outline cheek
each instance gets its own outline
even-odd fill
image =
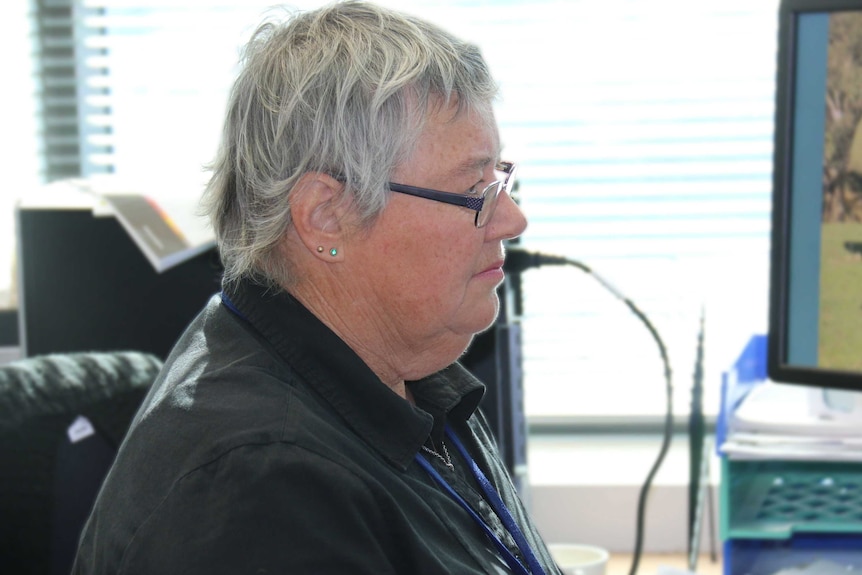
[[[407,246],[407,251],[402,253],[408,264],[401,266],[402,279],[406,284],[403,289],[410,291],[402,294],[413,308],[413,313],[448,316],[455,312],[464,300],[466,291],[473,273],[473,265],[469,255],[450,242],[427,240],[410,242]]]
[[[433,204],[428,206],[421,215],[415,210],[401,210],[402,197],[395,197],[380,228],[386,232],[379,235],[374,247],[378,252],[376,257],[379,273],[386,277],[382,282],[389,304],[399,306],[399,313],[415,317],[417,321],[438,321],[457,312],[467,296],[471,279],[476,270],[476,260],[482,248],[480,238],[469,235],[474,229],[467,229],[454,218],[460,214],[445,210],[448,206],[442,206],[438,214]]]
[[[440,245],[431,246],[427,245],[416,245],[412,253],[416,256],[409,265],[413,286],[416,294],[421,294],[419,298],[426,301],[445,302],[464,289],[458,284],[463,284],[462,278],[459,277],[456,254]]]

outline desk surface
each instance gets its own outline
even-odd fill
[[[658,571],[659,566],[672,567],[678,569],[687,569],[687,557],[682,554],[648,554],[642,556],[639,563],[637,575],[655,575]],[[631,567],[632,559],[632,554],[612,553],[606,571],[606,575],[628,575]],[[722,566],[720,558],[716,563],[712,563],[708,555],[704,555],[698,560],[697,575],[722,575]]]

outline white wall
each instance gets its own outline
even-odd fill
[[[529,442],[528,459],[530,486],[527,496],[533,517],[544,538],[549,542],[573,542],[595,544],[613,552],[630,553],[634,550],[638,499],[642,486],[659,451],[660,440],[659,436],[637,437],[585,437],[534,437]],[[676,436],[655,478],[647,499],[643,545],[644,553],[687,553],[688,518],[688,443],[684,437]],[[716,549],[720,550],[718,527],[720,463],[711,450],[710,469],[713,498],[713,533]],[[704,553],[709,551],[710,532],[705,521],[702,528],[701,548]]]

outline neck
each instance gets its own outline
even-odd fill
[[[402,354],[388,346],[381,335],[382,330],[375,327],[375,322],[366,320],[364,309],[375,309],[366,305],[357,304],[356,300],[342,294],[338,295],[324,296],[312,282],[303,282],[290,289],[291,295],[297,299],[352,349],[386,386],[399,396],[412,403],[412,397],[409,393],[405,384],[405,374],[395,366],[404,365],[399,359]],[[345,309],[331,302],[349,301],[353,303]]]
[[[304,278],[289,287],[288,291],[350,347],[378,377],[386,385],[402,398],[408,400],[405,381],[417,380],[445,368],[457,359],[469,345],[471,338],[452,333],[426,334],[422,337],[414,333],[405,333],[403,322],[399,322],[396,312],[387,313],[390,307],[382,291],[364,283],[357,273],[338,272],[318,265],[297,265],[297,277]]]

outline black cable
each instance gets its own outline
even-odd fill
[[[530,268],[548,265],[570,265],[579,269],[596,279],[600,284],[618,298],[643,322],[658,346],[663,363],[666,386],[666,412],[663,439],[659,454],[642,487],[639,495],[636,522],[636,538],[632,564],[629,575],[635,575],[642,555],[645,514],[647,496],[653,480],[667,453],[672,439],[673,418],[672,403],[672,374],[666,348],[659,334],[647,317],[630,299],[626,297],[607,281],[588,266],[578,261],[559,256],[526,251],[518,248],[508,248],[504,268],[509,273],[520,273]]]

